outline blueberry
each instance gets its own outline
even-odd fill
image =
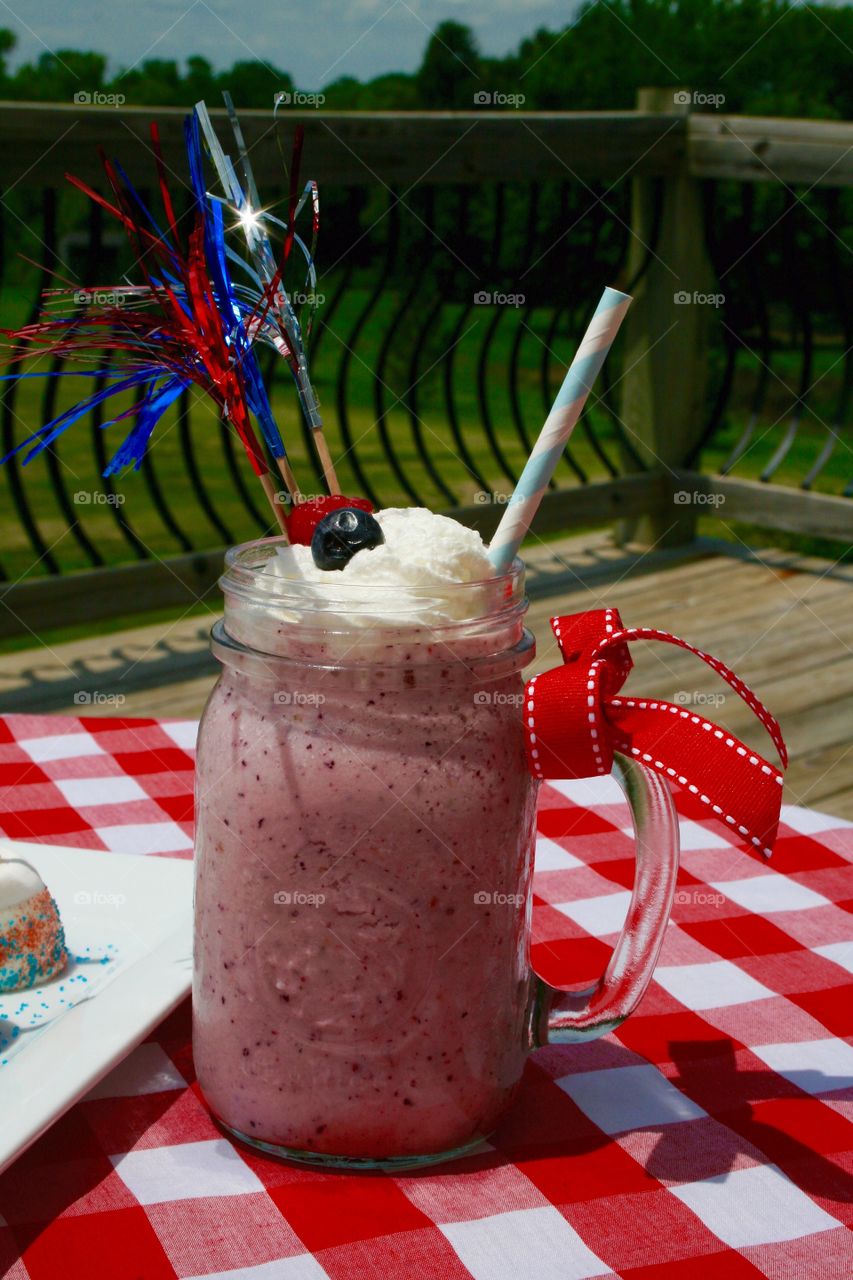
[[[321,570],[342,570],[358,551],[377,547],[385,542],[381,527],[374,517],[367,512],[353,507],[344,507],[330,512],[316,526],[311,541],[311,551],[314,562]]]

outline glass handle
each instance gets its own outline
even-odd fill
[[[636,1008],[650,981],[665,935],[675,891],[679,853],[678,822],[669,786],[660,776],[627,757],[617,754],[612,772],[624,791],[632,812],[636,842],[636,876],[625,924],[602,977],[593,987],[581,992],[567,992],[553,987],[534,974],[534,986],[530,1038],[531,1049],[547,1044],[577,1042],[596,1038],[614,1029]]]

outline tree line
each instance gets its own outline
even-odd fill
[[[81,101],[84,94],[116,94],[130,105],[189,105],[203,97],[214,103],[227,88],[239,108],[270,108],[275,92],[320,94],[326,110],[470,110],[480,106],[532,110],[632,109],[640,85],[685,85],[728,112],[847,119],[853,118],[853,5],[828,3],[795,4],[787,0],[587,0],[572,23],[560,30],[539,29],[504,58],[484,57],[470,28],[453,20],[441,23],[427,42],[420,65],[413,73],[392,72],[364,81],[345,75],[325,85],[305,85],[291,71],[258,61],[239,60],[226,70],[217,70],[204,57],[147,60],[130,68],[110,69],[103,53],[74,50],[46,51],[34,61],[10,67],[17,39],[13,31],[0,28],[0,94],[6,100]]]

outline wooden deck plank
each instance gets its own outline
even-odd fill
[[[844,818],[853,819],[853,789],[851,785],[851,764],[853,760],[853,746],[832,745],[820,751],[812,752],[797,758],[792,763],[786,783],[787,797],[790,802],[829,812]]]

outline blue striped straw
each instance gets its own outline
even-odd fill
[[[632,300],[630,296],[608,287],[604,292],[507,506],[489,548],[489,557],[497,574],[508,571],[526,535],[566,444],[580,416],[590,390],[600,370]]]

